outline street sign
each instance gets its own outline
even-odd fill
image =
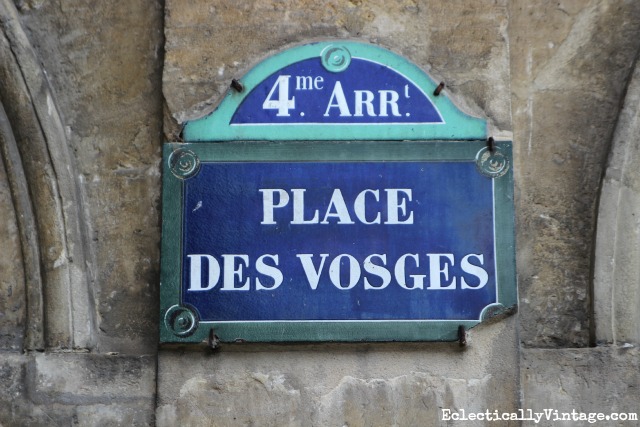
[[[285,67],[260,83],[242,103],[231,119],[231,126],[249,126],[257,124],[318,124],[322,125],[365,124],[380,126],[402,123],[442,124],[443,120],[436,106],[430,101],[428,96],[407,77],[386,66],[363,59],[353,57],[343,72],[335,72],[318,58],[310,58]]]
[[[443,140],[486,139],[486,121],[466,114],[456,107],[443,92],[439,97],[433,95],[438,85],[416,66],[405,59],[379,47],[353,42],[308,44],[284,51],[267,59],[246,74],[239,83],[242,90],[231,90],[215,111],[207,117],[187,123],[184,129],[184,140],[190,141],[271,140]]]
[[[487,145],[484,121],[461,114],[445,97],[433,100],[434,83],[412,65],[387,51],[375,47],[346,42],[338,46],[327,43],[301,47],[262,64],[243,78],[243,92],[231,94],[212,115],[186,125],[185,138],[197,142],[165,144],[163,160],[163,235],[161,305],[161,342],[199,342],[214,335],[223,341],[390,341],[455,340],[460,326],[468,328],[516,304],[511,143],[505,140]],[[346,141],[338,129],[366,136]],[[367,139],[376,133],[403,140]],[[442,135],[454,135],[461,140],[450,141]],[[441,137],[424,141],[426,134]]]

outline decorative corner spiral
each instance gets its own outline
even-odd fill
[[[172,152],[168,160],[171,172],[177,177],[181,179],[186,179],[194,176],[200,171],[200,160],[192,151],[180,148]]]
[[[174,305],[167,310],[164,317],[165,327],[175,335],[181,337],[186,337],[192,334],[197,329],[199,321],[197,314],[192,310],[183,306]]]
[[[491,178],[497,178],[506,174],[510,167],[508,158],[503,155],[497,147],[491,150],[487,147],[483,147],[476,155],[476,164],[479,171],[484,175]]]
[[[351,54],[345,47],[333,45],[329,45],[323,49],[320,55],[323,67],[329,72],[338,73],[344,71],[349,67],[351,60]]]
[[[483,321],[487,320],[491,318],[504,312],[506,308],[503,304],[499,303],[494,303],[486,306],[482,311],[480,315],[480,320]]]

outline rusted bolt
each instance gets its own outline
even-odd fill
[[[235,79],[232,79],[231,86],[232,88],[238,92],[242,92],[244,88],[242,84],[239,80]]]
[[[211,328],[209,332],[208,343],[210,349],[215,350],[219,347],[219,343],[220,343],[219,337],[215,334],[213,328]]]
[[[445,87],[445,83],[444,82],[440,82],[440,83],[434,91],[433,94],[435,96],[439,96],[441,92],[444,88]]]
[[[489,137],[487,141],[487,146],[489,150],[489,151],[493,153],[495,150],[495,142],[493,137]]]
[[[461,347],[466,346],[466,333],[464,325],[459,325],[458,330],[458,340],[459,344]]]

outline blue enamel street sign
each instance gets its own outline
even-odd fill
[[[329,72],[324,68],[320,59],[316,57],[295,63],[284,68],[266,79],[249,94],[232,117],[230,125],[239,126],[273,123],[278,124],[320,124],[324,125],[357,124],[366,124],[384,126],[393,123],[415,123],[444,124],[443,119],[435,105],[430,101],[427,95],[405,76],[383,65],[357,58],[351,59],[347,72]]]
[[[478,172],[473,162],[398,162],[290,163],[207,162],[202,165],[197,179],[188,180],[184,184],[182,301],[196,308],[202,321],[335,320],[427,319],[468,320],[480,319],[483,308],[496,302],[493,229],[493,183],[491,179],[475,179]],[[460,230],[474,230],[472,238],[460,238]]]
[[[296,48],[266,60],[243,78],[244,91],[230,94],[212,115],[186,125],[185,138],[193,142],[165,144],[163,159],[163,232],[161,302],[161,342],[200,342],[215,335],[222,341],[385,341],[456,340],[459,326],[467,328],[516,305],[511,143],[503,140],[487,147],[485,122],[462,114],[447,98],[433,99],[434,83],[414,66],[387,51],[367,45],[348,42],[315,44]],[[340,129],[357,138],[338,138]]]

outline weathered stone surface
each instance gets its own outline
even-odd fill
[[[1,72],[4,80],[0,94],[8,119],[12,124],[9,131],[3,127],[2,134],[11,134],[9,139],[3,135],[3,156],[9,160],[5,164],[11,185],[20,228],[26,276],[41,275],[44,285],[35,286],[32,280],[26,280],[29,306],[29,321],[34,322],[31,312],[42,311],[45,319],[44,345],[51,348],[90,348],[93,344],[93,313],[90,309],[89,283],[85,257],[89,248],[86,239],[84,210],[79,202],[82,196],[61,117],[43,69],[20,22],[20,17],[12,2],[3,0],[0,5],[2,35],[0,42],[3,59]],[[32,231],[41,247],[38,259],[27,259],[26,226],[22,219],[33,215],[35,227]],[[28,209],[21,200],[22,192],[21,184],[25,184],[30,198]],[[38,298],[47,302],[34,304],[34,287],[40,288]],[[20,164],[28,178],[14,170],[15,163]],[[33,263],[42,266],[38,273],[30,271]],[[32,341],[28,348],[35,347]]]
[[[595,337],[598,342],[607,343],[640,343],[640,283],[640,184],[640,138],[640,66],[636,62],[636,67],[626,93],[624,105],[620,113],[606,172],[602,185],[599,208],[594,267],[594,297]]]
[[[265,426],[277,426],[300,425],[308,418],[308,414],[303,413],[300,391],[294,389],[283,374],[270,372],[245,372],[234,378],[217,379],[208,375],[198,378],[192,378],[175,391],[181,404],[161,409],[160,425],[188,424],[195,426],[203,426],[250,425],[257,422]],[[170,407],[176,413],[165,413]],[[211,402],[205,406],[201,402]],[[242,402],[241,407],[235,402]],[[254,414],[260,414],[259,418]]]
[[[24,398],[26,385],[24,381],[25,372],[26,358],[22,357],[18,354],[6,352],[0,352],[0,384],[3,384],[0,388],[0,424],[7,423],[13,418],[14,422],[21,419],[20,416],[25,415],[25,411],[19,409],[21,402]]]
[[[288,346],[225,345],[216,353],[162,351],[159,358],[159,399],[156,419],[159,426],[182,424],[202,426],[224,426],[260,424],[266,426],[316,426],[337,425],[341,426],[436,425],[443,409],[453,409],[514,411],[517,406],[517,357],[514,325],[515,316],[491,325],[484,325],[470,331],[468,348],[461,350],[457,344],[382,344]]]
[[[158,409],[158,424],[167,426],[185,423],[194,426],[226,426],[259,424],[263,426],[319,426],[344,425],[364,427],[385,426],[437,425],[442,416],[442,408],[449,408],[456,411],[461,407],[468,411],[485,412],[488,403],[485,399],[477,397],[492,394],[496,379],[490,376],[469,379],[447,378],[419,372],[411,372],[398,377],[361,379],[345,375],[332,390],[313,390],[313,386],[306,386],[304,390],[295,389],[288,379],[289,375],[277,372],[253,372],[222,380],[206,375],[201,378],[192,378],[180,388],[177,404],[163,406]]]
[[[89,260],[91,268],[95,271],[93,288],[98,319],[98,348],[103,351],[115,351],[141,354],[154,352],[157,339],[157,289],[159,278],[160,161],[162,106],[160,83],[162,32],[162,8],[159,2],[150,0],[130,2],[124,8],[116,1],[57,0],[49,2],[23,16],[33,44],[42,55],[42,61],[51,79],[59,106],[64,113],[68,133],[86,195],[85,203],[90,216],[88,224],[93,241],[95,258]]]
[[[589,343],[590,275],[596,204],[601,176],[621,100],[638,47],[637,36],[640,31],[640,4],[636,2],[601,1],[551,1],[537,2],[515,1],[510,3],[510,36],[514,132],[516,159],[518,267],[520,292],[521,340],[529,346],[583,346]]]
[[[123,403],[135,401],[152,401],[155,390],[155,361],[153,357],[134,357],[65,353],[56,353],[52,354],[36,354],[32,359],[32,364],[29,368],[30,398],[36,403],[89,404],[106,402],[113,403]]]
[[[0,352],[0,426],[42,426],[59,425],[100,426],[119,426],[123,425],[142,426],[153,425],[155,396],[155,359],[150,357],[129,357],[72,353],[21,355]]]
[[[8,349],[20,351],[22,347],[26,315],[26,303],[21,249],[14,209],[3,163],[0,160],[0,219],[0,248],[12,256],[0,256],[0,349]]]
[[[259,61],[289,45],[313,41],[320,38],[348,38],[378,44],[412,60],[435,78],[446,82],[449,93],[467,102],[471,111],[479,115],[487,115],[497,128],[510,130],[509,68],[508,62],[506,1],[483,1],[472,4],[461,1],[401,1],[397,2],[332,0],[327,2],[299,1],[272,2],[245,0],[230,3],[201,0],[191,2],[187,5],[180,1],[168,0],[166,6],[166,49],[163,90],[169,110],[178,122],[209,112],[228,89],[231,79],[240,77]]]
[[[523,349],[521,366],[522,390],[523,399],[522,407],[537,412],[542,412],[546,409],[556,410],[560,413],[570,412],[601,413],[608,415],[615,412],[635,413],[638,417],[638,403],[640,399],[640,352],[638,348],[616,347],[601,347],[584,349]],[[543,419],[539,424],[528,422],[523,425],[552,426],[571,426],[579,424],[573,421],[556,421]],[[603,425],[619,426],[637,425],[637,422],[604,422]]]
[[[28,10],[41,7],[45,0],[15,0],[15,3],[17,7],[21,10]]]
[[[133,427],[144,426],[154,426],[154,414],[150,409],[150,405],[140,405],[136,406],[131,404],[124,405],[120,404],[104,404],[102,405],[82,406],[77,408],[73,417],[74,425],[81,426],[110,427],[129,426]]]
[[[351,377],[344,377],[336,388],[321,397],[319,407],[314,413],[314,425],[322,426],[340,424],[363,427],[376,426],[438,425],[443,418],[443,409],[450,409],[456,413],[461,407],[470,412],[484,412],[490,403],[477,396],[486,396],[492,394],[496,379],[490,375],[480,378],[469,378],[463,379],[429,375],[417,371],[403,376],[387,379],[374,379],[364,380]],[[483,425],[473,422],[469,425]]]
[[[11,193],[12,212],[8,212],[5,217],[8,225],[13,223],[19,236],[20,246],[15,248],[15,257],[8,257],[13,264],[13,268],[20,269],[19,273],[7,276],[22,283],[23,290],[22,301],[22,307],[24,318],[24,333],[19,333],[15,338],[24,336],[22,349],[44,349],[44,319],[42,281],[42,276],[40,272],[40,258],[35,219],[33,213],[33,207],[30,199],[25,175],[13,130],[2,104],[0,102],[0,150],[2,156],[5,178]],[[8,290],[13,289],[10,284]]]

